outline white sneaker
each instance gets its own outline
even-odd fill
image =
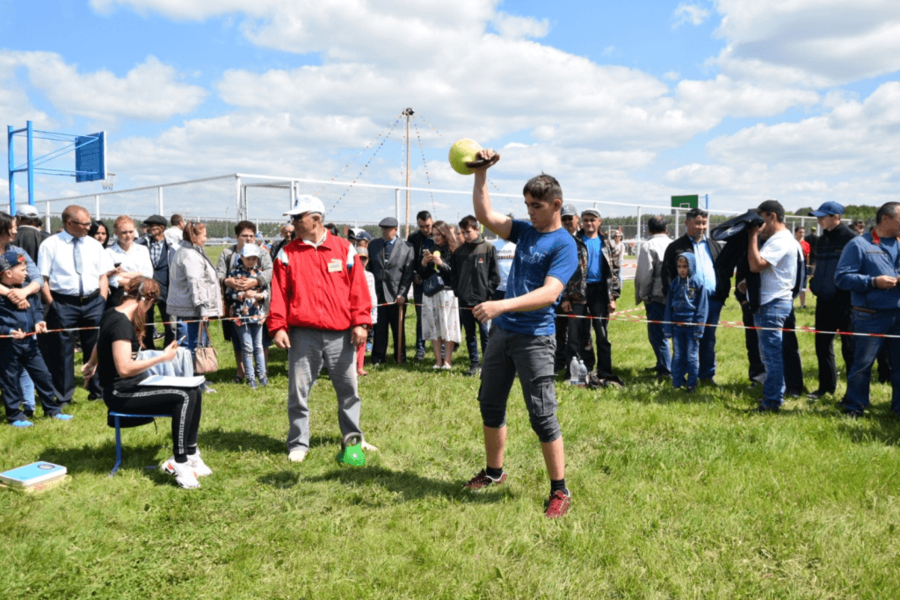
[[[176,481],[182,488],[189,489],[199,488],[200,484],[195,475],[194,471],[189,462],[183,463],[177,463],[173,457],[169,457],[160,467],[167,473],[174,476]]]
[[[289,459],[290,461],[299,463],[303,462],[307,454],[308,450],[303,448],[292,450],[289,454]]]
[[[188,463],[194,471],[196,477],[207,476],[212,474],[212,471],[201,458],[199,448],[196,453],[192,455],[188,455]]]
[[[377,452],[378,448],[373,445],[370,444],[365,441],[364,440],[361,444],[361,448],[365,451]]]

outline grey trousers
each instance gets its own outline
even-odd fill
[[[338,401],[338,421],[342,437],[352,434],[362,434],[359,424],[360,414],[360,402],[356,366],[356,349],[350,342],[350,330],[340,332],[298,328],[291,328],[289,332],[290,346],[288,354],[289,383],[288,402],[289,431],[287,441],[288,452],[299,449],[308,449],[310,436],[308,398],[310,390],[323,366],[328,370]]]

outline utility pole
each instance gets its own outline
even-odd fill
[[[408,238],[409,234],[410,212],[410,154],[410,119],[414,112],[413,108],[406,108],[402,114],[406,116],[406,201],[406,214],[404,238]]]

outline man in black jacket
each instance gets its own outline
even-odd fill
[[[590,327],[580,318],[587,314],[587,280],[588,252],[586,246],[576,235],[579,229],[579,217],[575,205],[567,204],[561,207],[561,220],[563,227],[575,238],[578,254],[579,266],[564,288],[559,305],[556,310],[556,337],[557,345],[554,370],[559,371],[566,368],[566,378],[570,377],[569,366],[572,358],[577,356],[583,360],[586,366],[590,361],[586,359],[586,347],[590,349]]]
[[[423,251],[432,239],[433,220],[429,211],[420,211],[417,215],[418,230],[410,235],[407,240],[412,246],[414,251],[413,270],[413,292],[416,315],[416,350],[415,361],[422,361],[425,356],[425,341],[422,334],[422,322],[421,313],[423,301],[423,280],[422,276],[424,267],[422,265]]]
[[[685,223],[686,233],[668,246],[664,257],[663,284],[664,295],[668,294],[669,283],[677,277],[677,257],[684,252],[694,253],[697,258],[697,265],[707,280],[712,283],[710,296],[706,328],[700,342],[699,355],[699,379],[715,386],[716,360],[716,332],[722,307],[729,291],[725,289],[724,296],[719,292],[715,263],[721,250],[721,243],[706,236],[708,225],[708,212],[694,207],[685,214]]]
[[[476,376],[481,372],[476,333],[476,324],[481,337],[481,350],[483,355],[486,349],[489,335],[487,324],[476,320],[471,309],[480,304],[489,300],[500,283],[500,276],[495,247],[481,236],[478,220],[473,215],[468,215],[459,222],[460,233],[465,241],[450,257],[452,286],[459,302],[460,322],[465,331],[467,347],[471,365],[466,376]]]
[[[36,264],[38,253],[38,249],[41,243],[50,236],[39,228],[41,221],[38,211],[33,205],[25,204],[18,204],[16,210],[15,218],[16,216],[17,233],[15,238],[13,244],[23,249]]]
[[[816,295],[815,329],[819,332],[852,331],[850,292],[835,287],[835,274],[843,249],[857,234],[840,221],[845,208],[837,202],[829,201],[808,214],[817,218],[821,233],[817,246],[816,270],[809,286],[810,291]],[[817,400],[826,394],[834,394],[837,383],[837,371],[833,343],[835,335],[831,333],[815,333],[815,347],[819,368],[819,384],[817,390],[807,395],[810,400]],[[841,335],[841,349],[846,371],[849,375],[854,353],[852,336]]]
[[[394,218],[389,217],[382,220],[379,224],[382,230],[382,237],[372,241],[368,248],[370,258],[367,269],[374,274],[378,308],[378,318],[375,329],[372,357],[372,365],[378,365],[385,362],[388,343],[388,327],[392,332],[397,363],[406,363],[406,349],[402,326],[403,310],[412,281],[414,252],[411,243],[398,238],[398,221]]]

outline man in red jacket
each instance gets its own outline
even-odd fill
[[[273,265],[272,295],[268,324],[275,346],[288,350],[289,387],[288,408],[290,424],[287,445],[290,461],[302,462],[308,452],[310,439],[308,397],[310,390],[323,366],[327,369],[337,395],[339,424],[345,443],[352,436],[362,437],[356,365],[356,348],[365,343],[371,323],[371,303],[363,266],[356,259],[356,252],[348,240],[329,234],[323,225],[324,204],[314,196],[300,195],[289,212],[295,231],[295,239],[280,250]],[[363,449],[373,451],[378,449],[364,442]]]

